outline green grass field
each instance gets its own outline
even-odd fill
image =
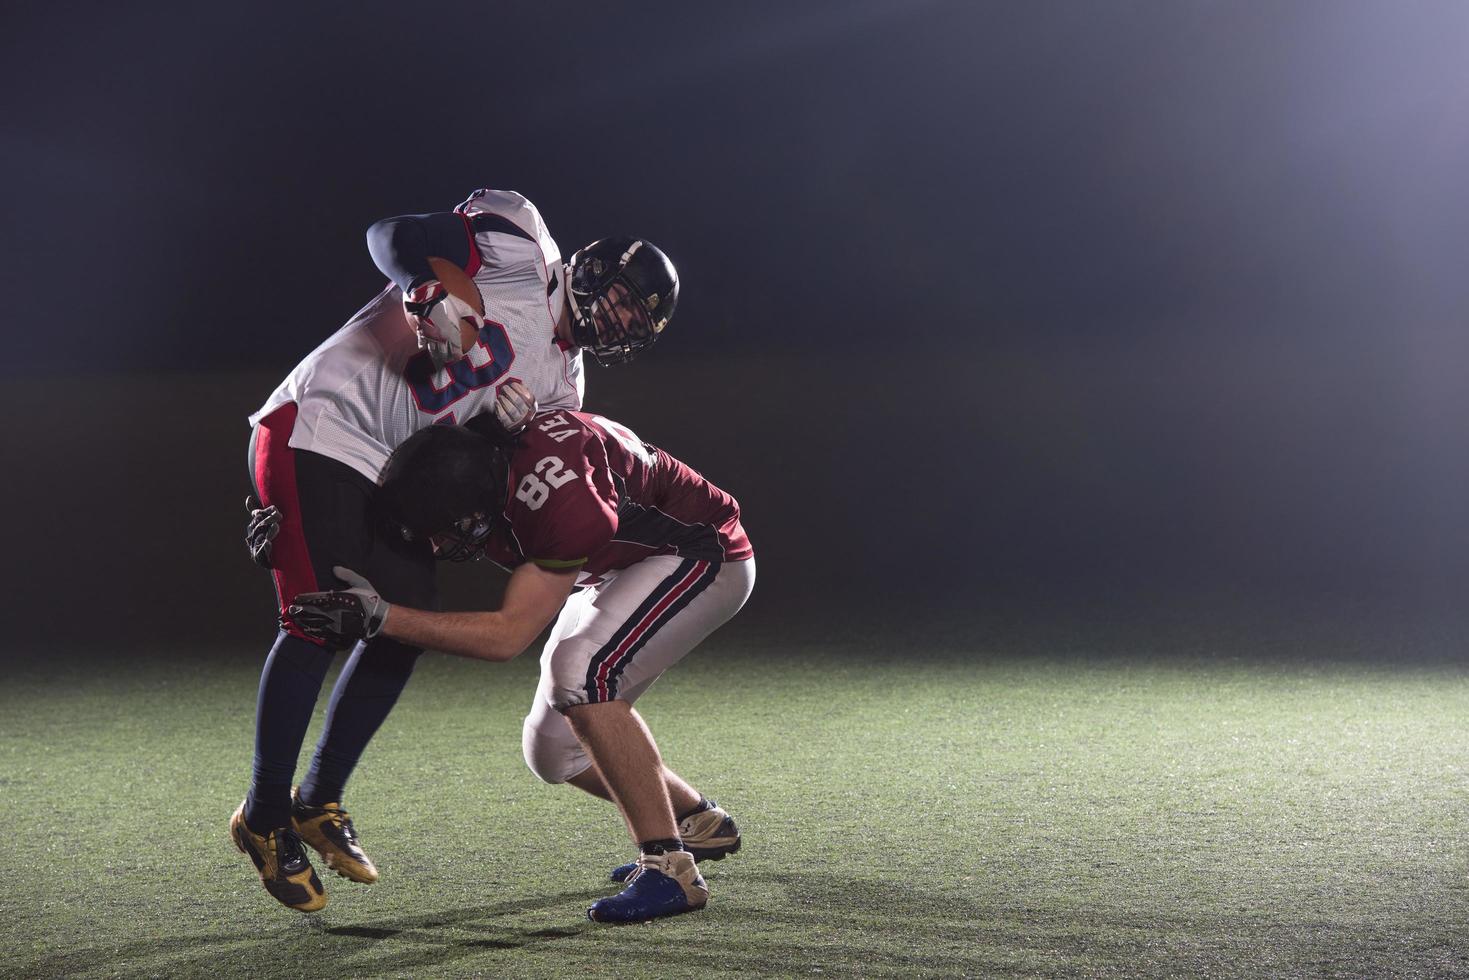
[[[332,905],[310,917],[275,906],[226,837],[226,820],[245,788],[259,650],[201,659],[27,662],[9,668],[0,697],[0,972],[8,976],[791,977],[1469,975],[1469,670],[1445,661],[1391,667],[1318,659],[1278,665],[1222,656],[1173,658],[1014,654],[949,642],[921,647],[780,644],[753,631],[718,637],[663,680],[641,703],[671,764],[738,816],[747,842],[739,856],[706,867],[714,898],[706,911],[645,926],[597,927],[582,917],[588,902],[610,891],[604,873],[632,853],[610,806],[537,781],[519,760],[519,727],[535,681],[533,658],[498,667],[429,656],[360,769],[347,802],[384,878],[371,887],[326,877]]]

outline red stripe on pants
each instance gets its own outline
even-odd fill
[[[599,668],[596,679],[598,696],[605,701],[608,697],[607,679],[617,664],[638,641],[657,621],[664,611],[698,579],[709,568],[708,561],[700,561],[663,598],[624,639],[617,649]]]
[[[287,403],[261,420],[257,427],[253,465],[255,487],[264,505],[275,504],[282,513],[281,529],[273,542],[271,560],[279,612],[289,633],[321,645],[322,641],[308,637],[287,620],[285,606],[299,593],[319,591],[302,523],[296,480],[295,451],[288,445],[297,415],[297,404]]]

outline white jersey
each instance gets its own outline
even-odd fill
[[[337,459],[375,481],[393,449],[415,432],[434,423],[461,423],[493,406],[498,386],[514,377],[529,387],[542,409],[580,409],[584,387],[581,349],[560,343],[554,335],[556,314],[564,302],[565,279],[560,253],[535,207],[525,197],[510,191],[479,190],[456,210],[463,216],[475,245],[468,270],[483,299],[486,320],[477,344],[458,359],[436,370],[405,318],[398,286],[390,285],[300,363],[250,419],[252,425],[288,402],[299,406],[289,445]]]

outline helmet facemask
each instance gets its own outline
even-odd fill
[[[427,537],[436,560],[458,562],[479,560],[485,557],[484,547],[494,528],[494,520],[480,511],[471,515],[454,520],[445,530],[424,534],[413,530],[405,524],[396,525],[404,540],[415,541]]]
[[[458,426],[435,425],[414,435],[394,452],[384,470],[378,499],[385,519],[408,542],[427,542],[437,559],[460,562],[484,557],[484,548],[496,527],[496,516],[502,511],[508,462],[505,449],[484,436]]]
[[[493,520],[482,512],[477,512],[469,516],[456,520],[450,528],[432,536],[431,541],[436,559],[458,562],[483,559],[484,555],[484,546],[493,528]]]
[[[577,252],[567,267],[568,293],[574,341],[603,366],[624,362],[652,345],[671,318],[678,294],[678,278],[666,256],[649,243],[636,239],[615,239],[596,242]]]

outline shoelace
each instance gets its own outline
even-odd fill
[[[356,844],[358,840],[351,820],[346,811],[342,810],[322,807],[328,818],[329,822],[339,830],[349,842]]]
[[[344,813],[340,813],[338,817],[334,818],[332,822],[339,827],[341,831],[350,842],[354,844],[359,843],[351,819]]]
[[[639,871],[649,869],[657,871],[673,878],[670,855],[660,855],[640,854],[638,861]]]
[[[276,833],[276,849],[279,866],[283,868],[298,867],[305,863],[306,858],[302,841],[297,834],[289,830],[281,830]]]

